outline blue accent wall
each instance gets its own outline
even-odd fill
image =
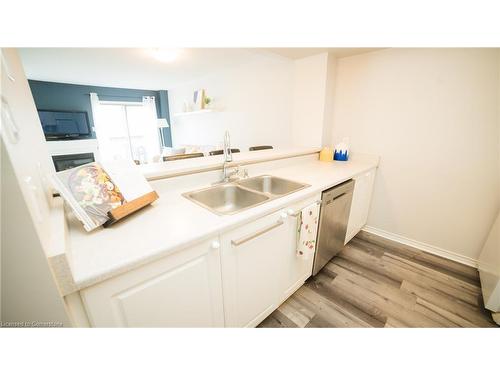
[[[156,104],[157,114],[158,118],[166,118],[169,125],[170,123],[168,100],[168,92],[164,90],[157,91],[121,88],[81,85],[51,82],[31,80],[28,80],[29,84],[37,109],[44,110],[79,111],[84,111],[88,112],[90,125],[93,129],[94,125],[92,114],[90,99],[90,93],[95,92],[98,96],[100,100],[130,102],[141,102],[143,96],[154,96]],[[163,129],[164,134],[165,146],[172,146],[171,135],[170,128]],[[92,134],[87,138],[95,138],[95,133],[92,129]]]

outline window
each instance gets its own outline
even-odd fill
[[[160,141],[157,124],[156,108],[154,101],[154,97],[144,97],[143,102],[118,102],[93,100],[92,106],[96,128],[96,134],[99,146],[100,155],[102,160],[112,160],[129,159],[138,161],[142,163],[151,162],[155,156],[160,155]]]

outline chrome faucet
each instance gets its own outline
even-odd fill
[[[232,162],[232,155],[230,141],[230,136],[229,131],[227,131],[225,132],[224,141],[224,161],[227,162]]]
[[[220,182],[226,183],[230,181],[232,176],[238,174],[239,172],[239,166],[236,166],[233,170],[229,171],[228,170],[228,164],[233,161],[231,149],[229,130],[225,132],[224,141],[224,147],[223,151],[224,153],[223,174],[222,181]]]
[[[232,176],[237,175],[238,175],[239,171],[239,166],[234,167],[233,169],[229,171],[229,169],[226,163],[227,162],[224,162],[223,169],[223,178],[221,182],[222,182],[226,183],[231,181]],[[237,179],[238,179],[238,177],[234,178]]]

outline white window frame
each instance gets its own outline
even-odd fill
[[[127,111],[125,107],[128,106],[143,106],[143,102],[123,101],[109,101],[99,100],[99,104],[102,105],[110,105],[123,106],[123,110],[125,118],[126,129],[128,140],[129,150],[131,159],[134,160],[134,157],[132,148],[132,144],[129,126],[128,119]]]
[[[131,159],[134,160],[134,155],[132,147],[132,137],[130,132],[129,125],[128,116],[126,108],[128,106],[132,107],[133,106],[142,106],[144,105],[142,101],[125,101],[103,100],[99,100],[99,105],[109,105],[122,106],[124,112],[126,127],[126,131],[128,139],[129,150]],[[159,152],[161,153],[162,147],[163,149],[162,141],[158,132],[157,133],[157,138],[159,146]]]

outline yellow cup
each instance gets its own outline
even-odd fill
[[[333,159],[333,150],[328,147],[324,147],[320,152],[319,159],[321,161],[332,161]]]

